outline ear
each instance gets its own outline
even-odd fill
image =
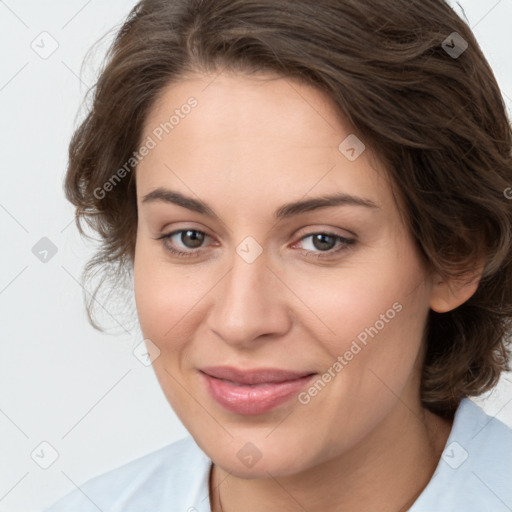
[[[434,311],[440,313],[444,313],[455,309],[471,298],[478,288],[483,270],[483,265],[481,265],[476,272],[469,272],[460,277],[447,280],[443,279],[439,274],[435,274],[434,277],[430,303],[430,308]]]

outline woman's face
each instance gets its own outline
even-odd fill
[[[261,80],[238,74],[222,74],[217,77],[199,75],[168,87],[146,120],[143,138],[147,151],[136,172],[138,223],[134,269],[135,296],[142,333],[161,352],[153,363],[157,378],[170,404],[202,449],[222,468],[244,478],[291,475],[350,452],[362,441],[377,437],[389,426],[387,435],[401,435],[393,426],[406,409],[419,410],[419,378],[423,331],[434,287],[403,224],[384,173],[369,149],[354,137],[352,128],[339,119],[329,99],[317,90],[288,79]]]

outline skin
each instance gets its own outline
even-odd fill
[[[168,86],[146,119],[143,140],[193,95],[199,103],[141,162],[135,172],[139,215],[134,266],[135,299],[142,332],[161,352],[152,364],[164,393],[179,418],[214,464],[210,477],[212,510],[227,512],[323,510],[396,512],[408,508],[432,477],[452,425],[422,408],[419,396],[421,365],[424,351],[423,334],[429,308],[442,312],[458,306],[473,294],[478,283],[456,285],[445,282],[426,268],[400,215],[382,166],[369,147],[352,163],[337,148],[355,130],[336,114],[330,99],[315,88],[281,77],[224,73],[217,76],[194,75]],[[226,411],[210,396],[197,370],[205,366],[229,365],[241,368],[269,367],[323,373],[349,349],[352,341],[397,302],[403,307],[306,406],[294,399],[265,414],[249,417]],[[344,204],[307,212],[276,222],[272,212],[287,202],[330,194],[336,191],[372,200],[376,208]],[[218,219],[164,201],[143,202],[143,197],[158,187],[169,188],[208,203]],[[356,240],[335,254],[341,242],[334,238],[328,251],[313,244],[313,234],[325,232]],[[236,253],[237,246],[250,235],[264,251],[250,264]],[[179,229],[194,229],[207,234],[198,251],[188,238],[155,239]],[[241,463],[236,453],[250,441],[263,456],[250,468]],[[167,247],[195,253],[192,257],[177,257]]]

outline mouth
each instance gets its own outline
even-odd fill
[[[317,374],[310,372],[297,372],[286,370],[267,368],[244,370],[228,367],[208,367],[200,370],[200,374],[212,398],[225,409],[236,414],[251,415],[263,414],[289,401],[301,391]]]

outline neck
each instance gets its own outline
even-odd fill
[[[396,407],[372,433],[348,452],[307,469],[301,473],[277,478],[272,477],[255,480],[237,478],[214,465],[211,472],[210,491],[212,512],[230,512],[241,510],[248,512],[302,512],[306,510],[332,510],[338,512],[354,512],[368,510],[378,510],[382,512],[404,512],[412,505],[431,479],[439,460],[451,429],[451,421],[447,421],[418,406],[415,410],[398,401]]]

